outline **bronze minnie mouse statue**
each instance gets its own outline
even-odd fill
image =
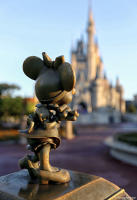
[[[28,142],[28,147],[33,153],[33,155],[27,155],[19,161],[19,164],[22,169],[27,168],[32,180],[38,180],[42,184],[47,184],[51,181],[57,183],[64,183],[69,182],[70,178],[69,172],[66,170],[57,168],[50,165],[49,159],[49,155],[51,148],[56,149],[60,144],[60,139],[58,131],[59,126],[61,121],[65,120],[74,121],[77,119],[78,115],[77,111],[71,109],[68,105],[72,100],[72,96],[75,92],[74,85],[75,87],[75,74],[73,70],[71,65],[65,61],[64,56],[57,57],[54,62],[50,58],[46,53],[42,53],[43,57],[43,60],[37,57],[33,56],[29,57],[24,61],[23,66],[23,70],[26,75],[30,78],[36,81],[35,84],[35,92],[40,104],[36,105],[36,110],[33,114],[29,115],[27,122],[27,129],[19,131],[26,137]]]

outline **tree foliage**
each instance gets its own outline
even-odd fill
[[[127,112],[132,113],[136,113],[137,112],[137,108],[136,107],[134,104],[130,103],[127,108]]]
[[[34,111],[35,107],[35,103],[30,101],[31,102],[27,101],[27,102],[21,97],[16,97],[6,96],[2,98],[0,98],[0,118],[2,119],[6,119],[11,116],[16,117],[20,117],[22,115],[27,114],[27,115]]]
[[[8,96],[6,97],[5,97],[1,99],[0,108],[0,115],[4,117],[11,116],[17,116],[21,115],[21,114],[23,111],[23,99],[21,97],[17,97],[13,98]]]
[[[25,99],[21,97],[13,97],[12,93],[13,95],[14,90],[20,89],[20,87],[18,85],[14,84],[1,83],[0,86],[0,118],[2,119],[6,119],[11,116],[16,117],[20,117],[21,115],[28,114],[34,111],[35,106],[35,102],[31,101],[30,102],[28,97],[28,100],[26,97]]]
[[[0,86],[0,97],[4,95],[5,96],[11,96],[12,92],[15,90],[19,90],[20,88],[18,85],[14,84],[1,83]]]

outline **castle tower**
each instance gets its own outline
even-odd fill
[[[94,37],[95,31],[94,22],[92,14],[91,9],[89,9],[88,27],[87,28],[88,39],[87,48],[87,60],[88,76],[88,81],[95,79],[96,75],[96,67],[95,60],[94,49],[95,51],[94,47],[95,49],[94,41]]]
[[[74,71],[75,69],[76,75],[76,80],[77,78],[76,87],[77,93],[73,101],[74,108],[76,104],[77,105],[85,105],[87,112],[90,112],[96,110],[96,111],[101,108],[107,108],[107,109],[111,107],[122,112],[126,111],[125,110],[125,102],[123,98],[123,88],[119,82],[118,78],[115,87],[111,87],[108,79],[107,78],[105,72],[103,77],[103,75],[104,69],[103,71],[104,66],[102,58],[100,54],[98,42],[97,37],[95,33],[95,27],[91,9],[89,9],[88,17],[87,36],[87,44],[83,39],[83,37],[78,40],[74,48],[72,48],[71,53],[71,60]]]
[[[116,83],[116,89],[120,96],[119,103],[120,110],[119,108],[119,110],[123,113],[124,113],[126,109],[125,106],[125,102],[123,98],[124,92],[124,90],[121,84],[120,83],[119,79],[117,76]]]

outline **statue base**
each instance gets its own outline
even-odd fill
[[[61,184],[55,184],[51,182],[50,184],[46,185],[41,185],[37,183],[31,182],[30,177],[27,170],[20,170],[20,171],[3,176],[0,177],[0,200],[46,200],[86,200],[99,200],[108,199],[114,200],[121,199],[132,199],[125,191],[114,184],[100,177],[95,176],[83,173],[73,171],[69,171],[71,178],[70,182],[69,183]]]

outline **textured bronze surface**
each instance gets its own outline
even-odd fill
[[[105,199],[112,200],[116,200],[121,199],[125,197],[130,200],[131,198],[126,194],[124,190],[120,189],[119,187],[108,181],[104,179],[99,177],[77,172],[71,171],[69,171],[69,172],[71,176],[71,180],[69,183],[61,184],[55,184],[41,185],[38,183],[31,183],[30,177],[27,171],[28,170],[23,170],[4,176],[0,177],[0,200],[101,200]]]
[[[27,123],[28,125],[26,130],[21,130],[22,135],[26,137],[28,141],[29,146],[28,147],[33,153],[33,155],[27,155],[19,161],[20,169],[27,169],[33,181],[37,181],[42,184],[47,184],[52,181],[58,183],[65,183],[70,181],[70,176],[68,171],[56,168],[51,166],[49,160],[49,154],[51,149],[56,149],[60,144],[60,139],[58,129],[60,125],[61,121],[75,121],[78,116],[77,110],[72,110],[68,105],[72,100],[72,96],[75,90],[74,88],[75,84],[75,74],[73,70],[71,65],[65,61],[64,56],[59,56],[53,62],[50,58],[46,53],[42,53],[43,57],[43,60],[35,56],[28,57],[23,64],[23,70],[26,75],[31,79],[36,80],[35,87],[35,92],[40,104],[36,105],[36,111],[30,115],[29,115]]]

